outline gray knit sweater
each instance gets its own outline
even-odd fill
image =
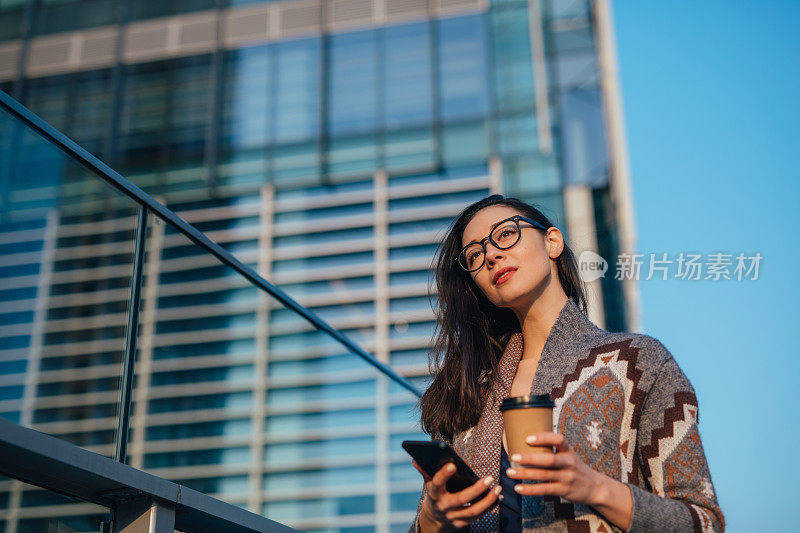
[[[563,433],[577,455],[591,468],[629,485],[633,498],[633,513],[629,532],[720,532],[724,530],[724,519],[716,498],[698,429],[698,407],[694,390],[668,350],[656,338],[639,334],[607,332],[594,325],[570,298],[562,309],[546,340],[532,386],[531,394],[550,394],[554,402],[554,430]],[[521,334],[517,333],[510,339],[498,366],[500,384],[492,390],[478,424],[453,438],[450,443],[479,476],[499,477],[502,423],[499,404],[508,394],[523,350]],[[522,496],[522,519],[524,532],[620,532],[591,507],[552,497],[537,498]],[[497,505],[469,527],[474,532],[498,532],[498,509]],[[416,518],[410,531],[419,529]]]

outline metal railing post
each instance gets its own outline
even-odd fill
[[[133,381],[137,339],[143,270],[148,213],[148,208],[144,205],[139,206],[133,267],[127,324],[126,329],[122,379],[120,385],[120,396],[118,410],[117,430],[115,440],[115,449],[114,460],[125,464],[127,457],[127,446]]]

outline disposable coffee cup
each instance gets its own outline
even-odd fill
[[[553,453],[553,446],[533,446],[526,443],[526,437],[533,434],[553,431],[553,412],[554,404],[549,395],[530,395],[507,398],[501,403],[500,410],[503,413],[508,455],[530,453]]]

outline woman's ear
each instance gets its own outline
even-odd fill
[[[559,229],[555,227],[552,227],[547,230],[546,239],[546,243],[548,254],[550,259],[555,259],[559,257],[563,251],[564,247],[564,240],[563,235]]]

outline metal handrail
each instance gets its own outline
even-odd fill
[[[324,332],[385,375],[416,396],[421,398],[421,393],[405,378],[396,373],[390,366],[378,360],[338,330],[328,324],[314,313],[298,303],[283,291],[262,277],[250,267],[244,264],[214,241],[115,171],[96,157],[4,92],[0,90],[0,105],[10,113],[60,149],[77,162],[88,169],[140,205],[145,207],[176,228],[193,242],[217,258],[220,262],[236,271],[255,286],[269,294],[285,306],[304,318],[317,329]]]

